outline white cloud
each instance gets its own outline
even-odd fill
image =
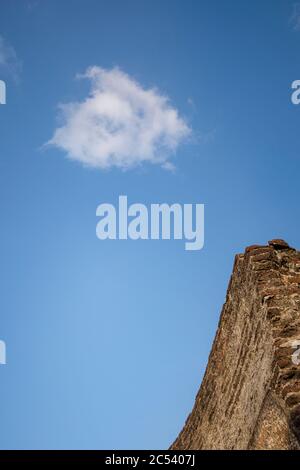
[[[170,103],[168,98],[155,89],[145,89],[137,82],[128,75],[117,68],[109,70],[94,66],[88,69],[85,74],[78,77],[89,79],[91,83],[91,91],[84,101],[65,104],[59,106],[63,118],[62,126],[57,128],[48,144],[53,145],[66,152],[69,158],[76,160],[88,166],[104,169],[112,167],[129,168],[148,162],[160,165],[168,169],[173,169],[173,164],[169,161],[179,145],[186,137],[190,135],[191,131],[184,119],[180,117],[178,112]]]
[[[7,72],[12,76],[14,80],[18,80],[21,67],[21,64],[19,60],[13,47],[0,35],[0,70],[3,70]]]
[[[292,15],[290,19],[290,23],[291,23],[293,28],[295,31],[299,31],[300,29],[300,3],[295,3],[293,6],[293,11]]]

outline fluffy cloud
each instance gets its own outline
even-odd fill
[[[0,69],[7,71],[16,81],[18,79],[21,67],[21,64],[17,57],[16,53],[13,47],[9,44],[5,40],[1,35],[0,38]]]
[[[295,31],[299,31],[300,29],[300,3],[295,3],[293,6],[293,11],[292,15],[290,19],[290,23],[291,23],[293,28]]]
[[[180,117],[178,112],[169,102],[168,98],[159,93],[157,89],[145,89],[137,82],[128,75],[117,68],[108,70],[95,66],[90,68],[80,78],[90,79],[91,85],[91,90],[85,101],[59,105],[62,119],[62,126],[57,128],[48,144],[53,145],[66,152],[69,158],[79,161],[85,165],[102,169],[113,167],[130,168],[146,162],[158,164],[170,170],[174,167],[169,160],[176,151],[179,144],[189,135],[191,131],[184,119]]]

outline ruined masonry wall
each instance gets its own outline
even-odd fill
[[[171,447],[174,449],[298,449],[300,441],[300,366],[293,363],[292,356],[296,349],[293,345],[293,341],[300,340],[300,253],[290,247],[282,240],[273,240],[266,246],[249,246],[244,253],[236,256],[234,266],[221,316],[205,374],[192,411],[187,420],[183,429]]]

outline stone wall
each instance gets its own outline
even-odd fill
[[[300,449],[300,366],[297,362],[295,341],[300,341],[300,253],[290,247],[282,240],[271,240],[267,246],[249,246],[244,253],[236,256],[233,270],[215,338],[205,374],[192,411],[187,420],[183,429],[171,447],[178,450],[199,449]]]

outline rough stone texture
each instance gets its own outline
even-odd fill
[[[249,246],[244,253],[236,256],[233,270],[215,338],[205,374],[192,411],[187,420],[183,429],[171,447],[178,450],[203,449],[300,449],[300,365],[294,364],[297,347],[293,341],[300,340],[300,253],[289,246],[285,241],[276,239],[269,242],[267,246]]]

